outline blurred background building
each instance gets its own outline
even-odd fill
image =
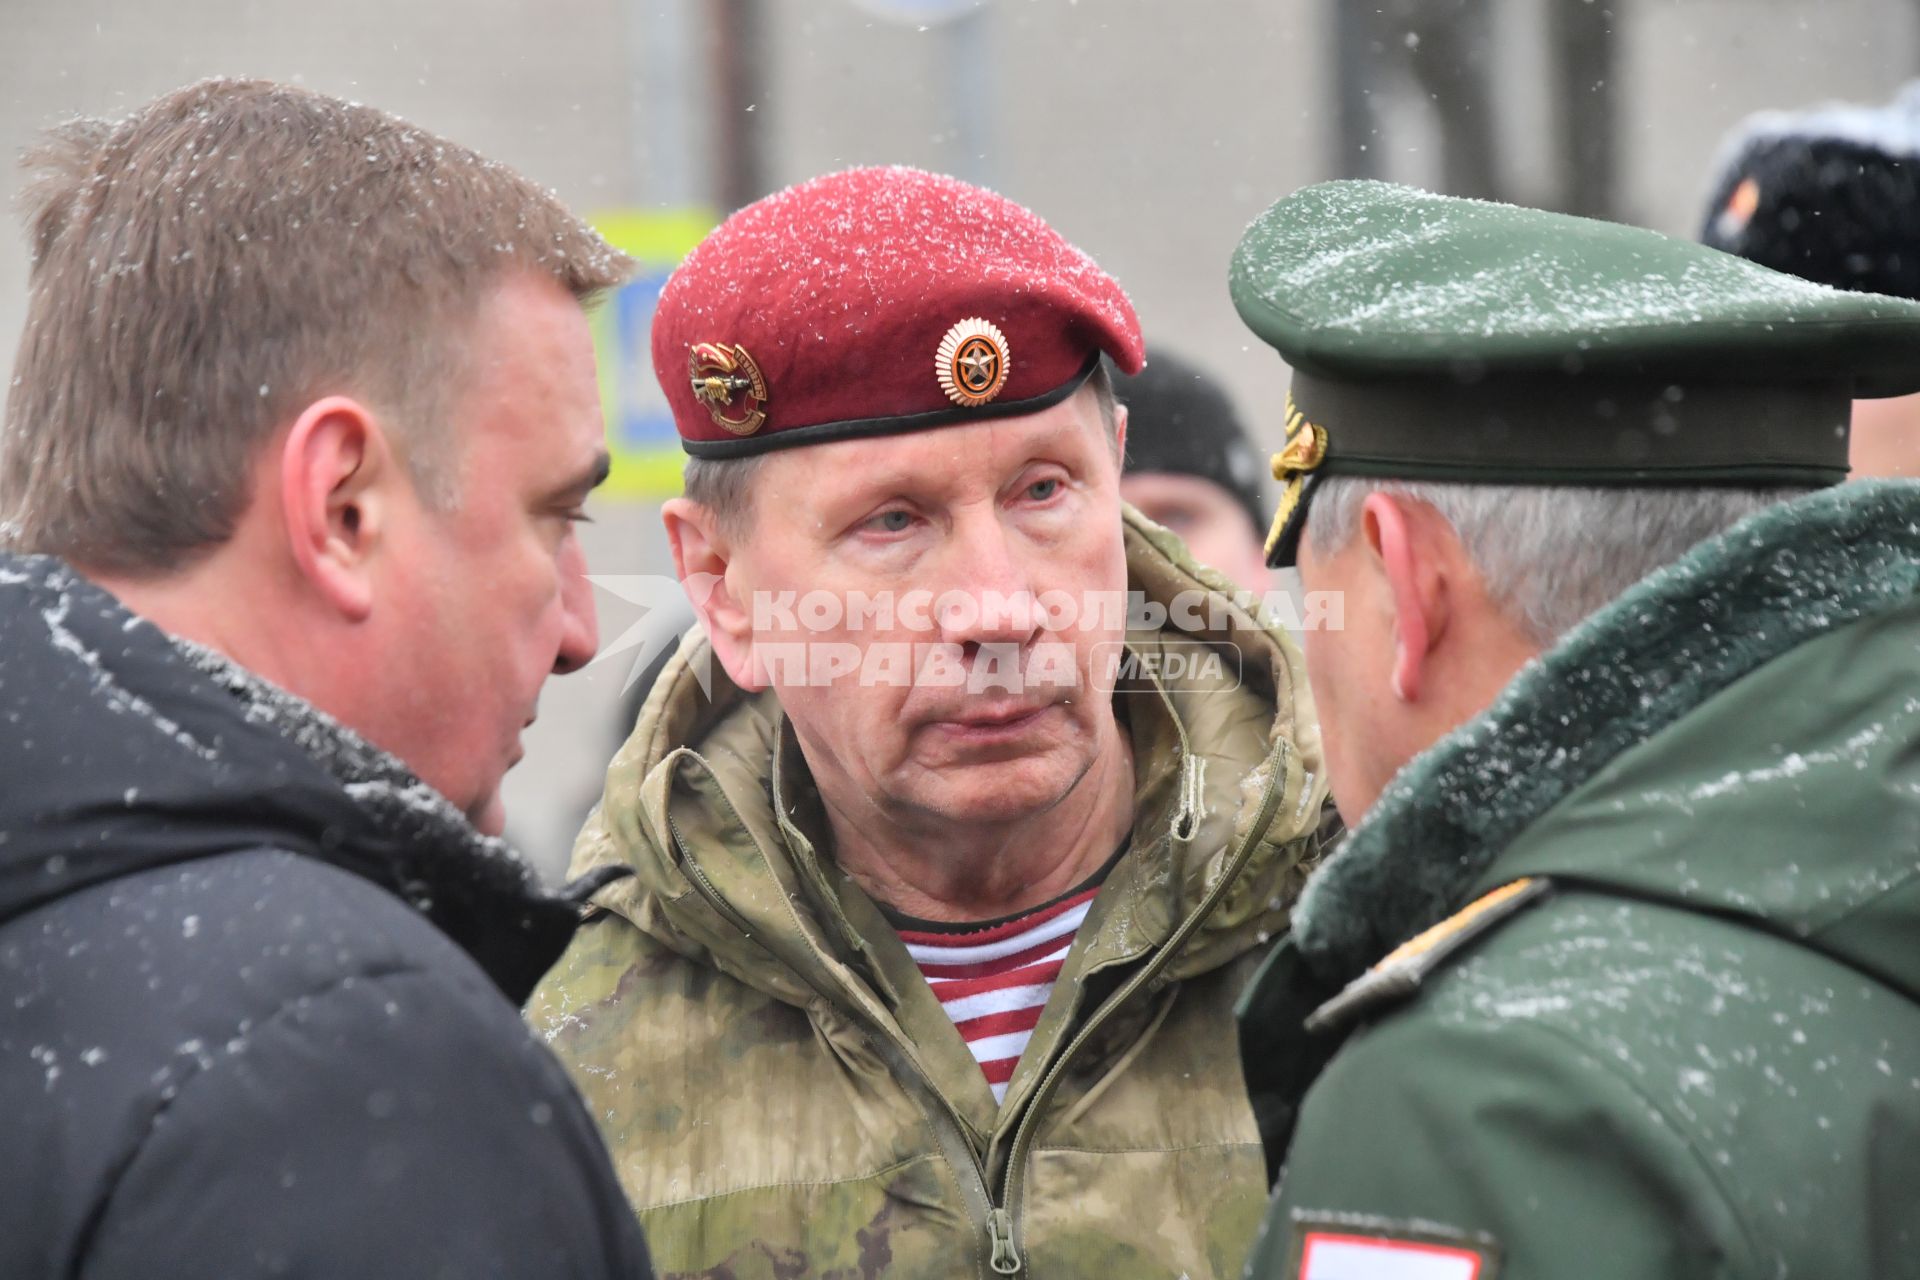
[[[76,114],[115,115],[177,84],[216,74],[280,78],[388,108],[507,162],[557,190],[657,268],[600,318],[610,423],[621,469],[585,534],[600,592],[603,642],[643,632],[669,566],[656,502],[678,470],[644,358],[648,301],[674,257],[728,210],[789,182],[848,165],[897,161],[991,185],[1041,213],[1128,286],[1147,329],[1224,377],[1257,430],[1278,439],[1283,371],[1239,326],[1224,291],[1225,261],[1245,223],[1283,192],[1324,177],[1373,176],[1694,232],[1718,139],[1749,111],[1839,99],[1882,101],[1920,70],[1918,0],[389,0],[172,0],[0,0],[0,153],[15,157],[44,127]],[[558,875],[575,824],[616,745],[622,688],[640,651],[631,646],[550,688],[507,794],[516,836],[548,873]],[[0,353],[15,349],[24,308],[25,246],[18,231],[0,238]],[[0,193],[10,205],[21,175],[0,166]]]

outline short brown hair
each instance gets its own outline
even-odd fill
[[[248,501],[248,473],[257,449],[283,422],[326,393],[356,394],[393,421],[397,445],[429,500],[447,505],[445,407],[462,378],[467,320],[486,293],[516,269],[549,277],[583,302],[624,281],[633,265],[550,193],[505,167],[385,113],[295,87],[260,81],[211,80],[165,95],[117,124],[83,119],[58,129],[26,162],[36,175],[24,198],[32,259],[27,317],[0,442],[0,544],[126,573],[162,573],[229,539]]]
[[[753,480],[759,464],[768,455],[763,453],[735,459],[688,458],[683,471],[683,490],[686,497],[711,511],[722,529],[731,536],[738,537],[751,528]],[[1109,440],[1116,439],[1118,426],[1115,391],[1104,360],[1099,361],[1083,386],[1091,390]]]

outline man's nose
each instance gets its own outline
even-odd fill
[[[584,667],[592,660],[598,649],[597,612],[591,583],[587,580],[585,559],[576,542],[570,554],[563,556],[561,567],[561,586],[562,632],[553,668],[555,674],[568,674]]]
[[[1032,573],[1004,527],[997,520],[984,519],[968,522],[950,544],[945,573],[938,575],[943,583],[934,600],[934,613],[942,641],[964,645],[1029,643],[1042,626],[1034,598]]]

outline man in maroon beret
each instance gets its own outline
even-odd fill
[[[576,849],[574,869],[631,866],[535,998],[532,1015],[589,1097],[663,1272],[736,1277],[973,1274],[1162,1278],[1236,1275],[1267,1196],[1263,1159],[1236,1054],[1231,1005],[1268,937],[1285,925],[1324,795],[1317,738],[1294,646],[1227,598],[1173,537],[1125,509],[1117,491],[1126,426],[1099,357],[1134,373],[1144,358],[1132,305],[1092,261],[1027,210],[980,188],[909,169],[863,169],[810,181],[740,211],[697,248],[664,290],[653,330],[653,358],[689,455],[685,493],[664,511],[677,566],[703,625],[659,678]]]

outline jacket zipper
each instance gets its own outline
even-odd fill
[[[910,1067],[922,1091],[937,1102],[936,1133],[943,1157],[950,1166],[956,1166],[955,1153],[966,1155],[966,1167],[955,1167],[956,1178],[971,1217],[986,1234],[989,1247],[989,1264],[997,1274],[1010,1275],[1020,1271],[1020,1258],[1013,1246],[1011,1217],[992,1203],[985,1167],[970,1138],[964,1121],[955,1107],[914,1062],[909,1047],[876,1023],[869,1029],[890,1048],[896,1066]],[[753,936],[747,922],[727,903],[694,857],[670,816],[667,824],[690,880],[709,904],[746,937]],[[820,999],[832,1003],[831,997],[813,982],[802,978]]]
[[[1284,768],[1278,768],[1269,775],[1255,823],[1216,886],[1167,941],[1154,958],[1096,1011],[1053,1063],[1027,1103],[1008,1154],[1001,1196],[990,1211],[989,1228],[993,1270],[1000,1275],[1018,1275],[1023,1262],[1013,1232],[1021,1205],[1024,1165],[1036,1131],[1037,1119],[1071,1059],[1116,1010],[1165,969],[1189,937],[1210,914],[1238,876],[1271,822],[1277,807]]]
[[[1013,1242],[1013,1229],[1011,1215],[1007,1209],[996,1207],[989,1212],[989,1236],[991,1248],[990,1265],[993,1271],[1001,1275],[1017,1275],[1022,1267],[1022,1260]]]

